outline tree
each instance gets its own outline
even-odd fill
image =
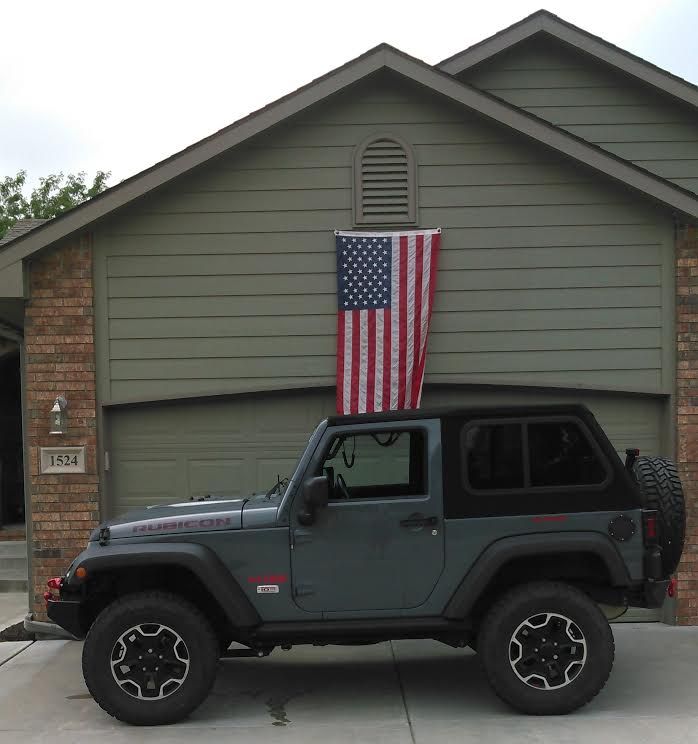
[[[63,173],[53,174],[39,179],[39,185],[32,190],[28,198],[24,195],[26,183],[26,171],[22,170],[14,176],[7,176],[0,181],[0,239],[17,220],[27,218],[48,219],[57,216],[100,193],[106,188],[110,172],[98,171],[90,185],[86,180],[86,172],[65,175]]]

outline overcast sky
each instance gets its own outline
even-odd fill
[[[210,1],[106,0],[47,2],[0,0],[0,178],[26,168],[32,181],[51,172],[112,170],[111,185],[149,166],[384,41],[432,64],[507,26],[541,7],[541,1],[515,0],[472,1],[354,0],[347,2]],[[631,0],[547,0],[546,9],[692,82],[698,82],[698,59],[695,36],[698,25],[698,3],[694,0]]]

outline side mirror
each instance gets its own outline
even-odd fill
[[[329,482],[326,475],[308,478],[303,485],[303,502],[304,508],[299,512],[298,517],[299,522],[304,526],[308,526],[314,523],[317,510],[327,506],[329,499]]]

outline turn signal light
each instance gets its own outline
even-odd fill
[[[54,577],[56,578],[49,579],[47,583],[48,590],[44,592],[43,597],[46,602],[51,601],[58,601],[60,598],[60,589],[62,581],[62,577]]]

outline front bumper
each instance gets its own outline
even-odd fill
[[[82,617],[82,609],[83,603],[79,601],[67,600],[47,600],[47,613],[49,618],[55,623],[67,631],[76,638],[83,639],[86,634],[83,628]]]

